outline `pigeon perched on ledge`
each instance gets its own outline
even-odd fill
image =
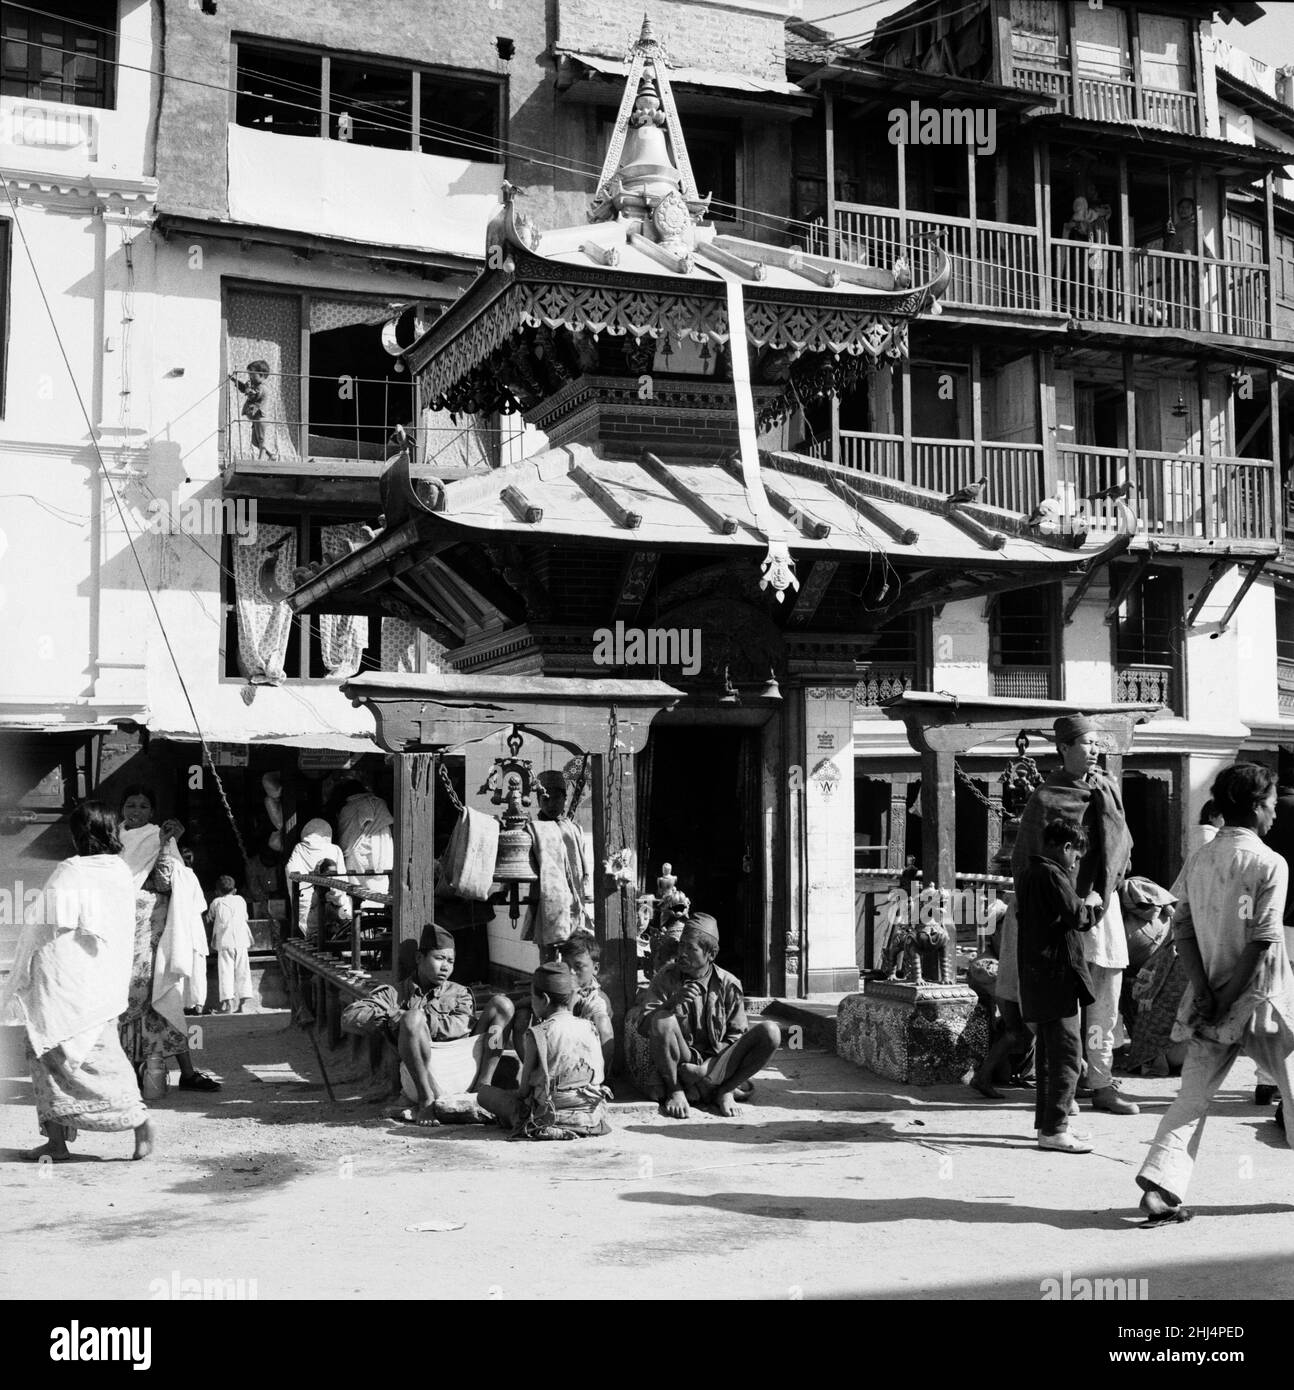
[[[947,501],[953,504],[978,502],[987,484],[987,475],[977,481],[960,488],[948,496]]]

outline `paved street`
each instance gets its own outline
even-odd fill
[[[308,1040],[280,1014],[203,1020],[206,1064],[227,1080],[215,1098],[172,1091],[156,1112],[161,1151],[147,1164],[126,1163],[128,1136],[84,1134],[76,1147],[86,1159],[55,1169],[26,1167],[13,1152],[38,1142],[29,1090],[6,1033],[6,1104],[0,1111],[0,1297],[150,1297],[188,1280],[240,1280],[261,1299],[355,1297],[605,1298],[671,1296],[1039,1298],[1043,1278],[1145,1278],[1150,1299],[1294,1297],[1294,1162],[1265,1115],[1251,1106],[1252,1068],[1243,1062],[1220,1099],[1191,1196],[1198,1217],[1189,1225],[1151,1232],[1136,1227],[1134,1171],[1175,1082],[1124,1083],[1150,1101],[1141,1117],[1084,1116],[1097,1150],[1090,1158],[1039,1154],[1032,1146],[1031,1105],[971,1102],[958,1086],[920,1090],[889,1085],[823,1052],[781,1052],[738,1123],[701,1115],[669,1123],[644,1103],[617,1105],[612,1137],[569,1144],[514,1144],[488,1128],[413,1130],[387,1120],[343,1052],[327,1056],[339,1103],[328,1104]],[[457,1231],[405,1231],[424,1222],[463,1223]],[[277,1068],[280,1079],[258,1080],[248,1068]]]

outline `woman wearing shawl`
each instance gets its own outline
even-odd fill
[[[345,782],[338,790],[337,799],[341,804],[337,816],[337,836],[347,871],[359,885],[373,892],[389,892],[389,876],[394,864],[393,817],[385,802],[356,779]]]
[[[1083,715],[1058,717],[1053,731],[1063,765],[1034,790],[1024,810],[1012,856],[1012,874],[1018,882],[1033,856],[1042,852],[1042,830],[1054,819],[1072,820],[1084,827],[1089,843],[1077,869],[1076,889],[1080,898],[1099,897],[1102,910],[1094,926],[1082,938],[1095,998],[1086,1011],[1084,1040],[1092,1107],[1108,1113],[1126,1115],[1139,1114],[1138,1107],[1121,1096],[1112,1074],[1114,1044],[1118,1023],[1122,974],[1129,960],[1118,890],[1127,874],[1132,844],[1118,787],[1099,767],[1100,739],[1095,725]]]
[[[145,787],[128,787],[121,804],[121,855],[132,875],[135,897],[135,944],[128,1003],[120,1019],[121,1041],[127,1056],[138,1069],[150,1056],[175,1057],[181,1073],[180,1088],[213,1092],[221,1088],[218,1080],[194,1067],[189,1051],[183,1008],[198,1007],[205,1001],[207,944],[202,919],[206,904],[194,873],[183,864],[176,842],[184,828],[174,819],[155,825],[155,798]]]
[[[322,860],[331,860],[336,867],[344,862],[344,854],[333,841],[332,828],[325,819],[315,818],[306,822],[300,842],[294,848],[287,862],[285,876],[291,885],[291,874],[315,874]],[[316,892],[315,886],[308,883],[295,883],[297,906],[295,921],[296,932],[318,942],[322,931],[324,898]]]
[[[120,858],[119,821],[113,810],[90,800],[75,810],[69,823],[76,854],[56,866],[40,902],[28,911],[13,970],[0,996],[0,1016],[12,1009],[24,1027],[40,1126],[49,1141],[26,1156],[34,1160],[64,1161],[71,1157],[67,1145],[81,1129],[106,1132],[135,1131],[134,1159],[145,1159],[153,1149],[154,1136],[136,1077],[118,1039],[118,1017],[127,1004],[134,936],[134,890],[129,870]]]

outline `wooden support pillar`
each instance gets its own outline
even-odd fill
[[[1132,253],[1132,224],[1129,205],[1129,187],[1127,157],[1121,152],[1117,157],[1120,240],[1121,246],[1120,258],[1122,289],[1115,315],[1120,322],[1133,322],[1136,317],[1133,311],[1134,297],[1134,283]],[[1139,287],[1135,299],[1139,307],[1145,290],[1145,285]]]
[[[976,162],[978,157],[975,145],[968,141],[964,147],[967,161],[968,207],[970,225],[969,268],[969,297],[972,304],[979,304],[979,278],[982,274],[978,230],[977,191],[977,175]]]
[[[891,778],[890,791],[890,802],[886,867],[892,872],[901,873],[905,866],[906,858],[906,832],[907,798],[912,778],[909,774],[896,774]]]
[[[1038,242],[1038,271],[1041,293],[1040,308],[1045,312],[1051,311],[1053,298],[1050,245],[1051,237],[1050,163],[1048,149],[1044,143],[1034,148],[1035,206],[1039,237]]]
[[[824,96],[824,125],[826,180],[826,195],[828,232],[827,253],[833,259],[838,256],[835,163],[834,98],[829,91]]]
[[[904,357],[900,363],[900,373],[902,418],[902,459],[903,481],[912,485],[914,464],[911,375],[909,358]],[[897,148],[901,151],[903,147],[901,143]]]
[[[1274,332],[1276,316],[1276,238],[1274,222],[1274,175],[1269,170],[1264,176],[1264,260],[1267,266],[1266,326],[1262,336],[1271,336]],[[1275,442],[1272,449],[1277,452]]]
[[[923,889],[933,889],[941,893],[955,890],[955,791],[955,753],[951,750],[940,749],[922,751],[921,801],[923,822]],[[945,955],[945,979],[950,982],[956,979],[956,933],[951,929]]]
[[[394,842],[400,856],[392,874],[393,912],[392,983],[398,978],[401,946],[406,941],[417,943],[423,925],[434,918],[434,808],[438,755],[430,752],[398,753],[395,759]]]
[[[1213,462],[1212,403],[1207,362],[1202,360],[1197,363],[1197,381],[1202,460],[1199,492],[1201,511],[1202,533],[1206,539],[1214,534],[1214,515],[1216,507],[1221,506],[1224,520],[1232,522],[1226,511],[1227,498],[1215,496],[1215,485],[1218,481]]]
[[[971,364],[973,467],[972,478],[977,480],[985,476],[984,469],[982,415],[983,408],[982,393],[982,357],[979,342],[971,344]],[[990,479],[987,491],[989,497],[993,496],[995,484],[1001,485],[1004,480]]]
[[[1051,348],[1042,347],[1035,352],[1040,434],[1043,452],[1043,497],[1056,497],[1061,476],[1055,385],[1055,362]]]
[[[986,865],[991,873],[993,862],[1001,850],[1002,838],[1002,782],[995,778],[989,778],[987,793],[990,804],[985,810],[986,822]]]
[[[1284,536],[1286,504],[1284,465],[1282,454],[1280,428],[1281,424],[1279,400],[1280,380],[1279,374],[1274,366],[1269,366],[1268,375],[1270,402],[1270,434],[1273,469],[1269,477],[1269,486],[1265,505],[1271,507],[1270,520],[1264,533],[1279,540]]]
[[[616,1037],[616,1069],[623,1069],[624,1018],[637,993],[638,951],[637,884],[623,886],[602,871],[602,864],[625,846],[637,853],[636,790],[633,755],[627,750],[616,754],[596,753],[592,758],[593,863],[595,926],[602,949],[599,982],[611,1001]]]

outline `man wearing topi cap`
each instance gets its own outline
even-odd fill
[[[1024,810],[1012,856],[1012,873],[1017,883],[1034,855],[1041,853],[1044,827],[1057,818],[1078,822],[1087,833],[1088,847],[1078,865],[1075,886],[1080,899],[1101,909],[1095,925],[1081,939],[1095,998],[1087,1009],[1084,1042],[1093,1109],[1120,1115],[1139,1114],[1138,1107],[1121,1096],[1111,1073],[1123,970],[1128,966],[1128,951],[1118,891],[1127,874],[1133,846],[1118,786],[1097,765],[1102,745],[1095,723],[1082,714],[1058,717],[1054,724],[1054,737],[1063,765],[1036,788]]]
[[[631,1074],[640,1089],[657,1099],[665,1116],[682,1119],[690,1116],[689,1101],[711,1105],[723,1117],[739,1115],[735,1100],[750,1095],[753,1076],[766,1065],[781,1043],[780,1029],[770,1022],[747,1023],[741,981],[715,964],[719,943],[717,922],[711,915],[694,911],[685,921],[676,958],[656,974],[636,1018],[637,1033],[647,1041],[648,1058],[642,1058],[640,1050],[628,1049]]]

